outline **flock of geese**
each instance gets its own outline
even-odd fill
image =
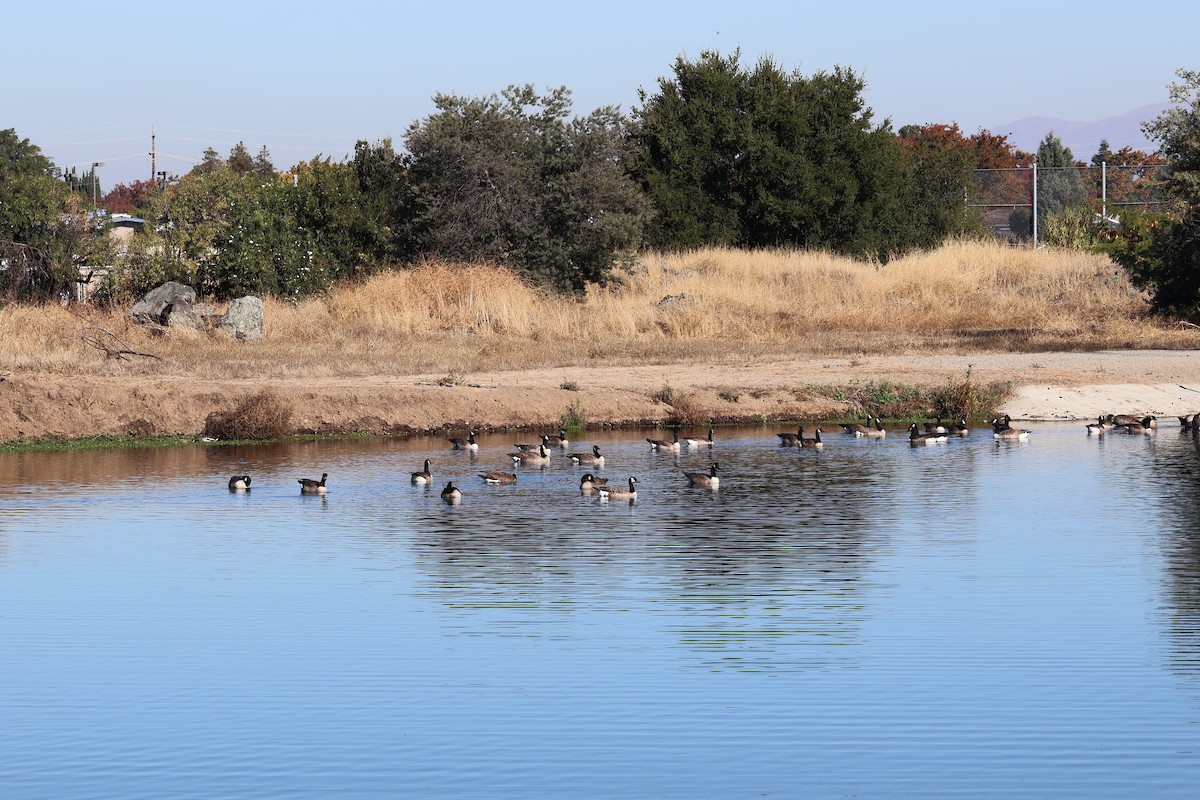
[[[571,444],[564,428],[556,434],[543,434],[539,443],[514,443],[515,450],[507,454],[514,466],[545,466],[551,463],[553,451],[567,449]],[[971,429],[964,417],[956,423],[943,423],[939,417],[935,422],[925,422],[923,431],[915,422],[908,428],[908,443],[914,447],[944,443],[951,437],[968,437]],[[1086,425],[1087,433],[1100,435],[1116,430],[1131,434],[1153,434],[1157,428],[1157,417],[1120,414],[1098,415],[1097,422]],[[580,490],[583,495],[595,495],[603,502],[611,500],[636,500],[638,479],[631,475],[625,483],[609,485],[608,479],[589,472],[581,476]],[[652,452],[679,453],[685,446],[690,450],[714,446],[714,429],[709,427],[707,436],[694,436],[681,439],[675,429],[670,440],[646,438]],[[824,446],[821,427],[814,428],[813,437],[805,437],[805,428],[801,425],[796,432],[776,433],[780,446],[821,450]],[[843,433],[857,437],[880,439],[888,435],[879,416],[868,416],[864,422],[840,423]],[[1007,415],[991,420],[993,438],[999,441],[1023,441],[1028,439],[1030,431],[1011,427],[1011,417]],[[717,462],[712,462],[707,472],[683,472],[689,487],[717,489],[720,484]],[[562,455],[574,465],[603,468],[606,460],[598,445],[592,445],[590,452],[575,452]],[[517,473],[496,470],[477,473],[486,484],[511,485],[517,483]],[[323,473],[320,479],[298,478],[301,494],[326,494],[328,473]],[[448,439],[452,450],[478,451],[477,432],[472,431],[467,437]],[[421,470],[411,473],[411,484],[420,486],[432,484],[431,460],[425,459]],[[1200,413],[1179,417],[1181,428],[1200,439]],[[461,500],[462,490],[449,480],[441,491],[441,499],[454,505]],[[229,479],[228,488],[232,491],[249,491],[252,481],[250,475],[234,475]]]

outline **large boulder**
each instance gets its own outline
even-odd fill
[[[173,307],[180,302],[190,307],[195,304],[196,294],[192,288],[177,282],[167,282],[149,292],[130,309],[128,316],[137,323],[168,325],[168,318]]]
[[[247,296],[233,300],[218,325],[219,329],[233,336],[239,340],[250,340],[260,338],[263,334],[263,324],[264,312],[262,300],[253,296]]]
[[[207,330],[206,322],[204,316],[205,305],[186,302],[182,297],[178,299],[164,310],[164,323],[169,328],[203,332]]]

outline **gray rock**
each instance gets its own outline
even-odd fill
[[[264,313],[262,300],[251,295],[233,300],[226,311],[219,324],[219,329],[233,336],[239,340],[250,340],[260,338],[263,334],[263,323]]]
[[[203,315],[193,304],[179,298],[164,311],[165,323],[168,328],[190,330],[204,333],[207,329]]]
[[[191,287],[175,282],[167,282],[149,292],[129,310],[128,315],[133,321],[144,324],[167,324],[168,311],[177,301],[181,300],[189,306],[195,303],[196,293]]]

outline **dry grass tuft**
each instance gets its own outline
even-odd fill
[[[227,440],[266,440],[282,438],[293,433],[292,423],[293,406],[269,388],[242,398],[233,410],[213,411],[206,419],[204,435]]]
[[[115,374],[183,374],[210,379],[413,374],[434,376],[586,364],[601,356],[612,366],[699,360],[720,365],[771,356],[997,350],[1048,350],[1195,346],[1196,332],[1177,329],[1149,316],[1147,300],[1107,257],[1064,250],[1028,250],[965,240],[882,264],[848,259],[821,252],[702,250],[686,253],[645,255],[611,287],[591,286],[581,300],[546,294],[501,267],[431,261],[414,268],[385,272],[297,303],[265,298],[265,337],[255,342],[237,342],[221,336],[171,334],[161,338],[126,321],[123,308],[86,311],[94,323],[116,333],[138,350],[160,355],[165,361],[116,365],[61,333],[78,325],[75,313],[56,307],[0,307],[0,368],[66,373]]]

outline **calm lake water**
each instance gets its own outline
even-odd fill
[[[911,449],[900,431],[879,442],[827,432],[823,452],[778,447],[774,427],[717,430],[720,491],[687,488],[680,471],[708,470],[709,450],[653,454],[641,434],[594,433],[568,450],[602,447],[611,481],[640,478],[638,501],[602,503],[578,493],[580,469],[559,458],[546,469],[520,467],[516,486],[484,486],[476,472],[506,467],[513,434],[482,437],[479,454],[451,451],[443,439],[0,456],[0,798],[378,797],[531,798],[985,797],[1195,798],[1200,788],[1200,459],[1192,439],[1165,427],[1155,437],[1091,436],[1074,424],[1034,426],[1028,443],[996,444],[987,430],[935,447]],[[296,479],[330,473],[327,497],[300,496]],[[438,493],[448,478],[464,489],[460,505],[443,504]],[[425,457],[432,460],[433,487],[408,484]],[[229,493],[230,474],[251,474],[252,492]]]

